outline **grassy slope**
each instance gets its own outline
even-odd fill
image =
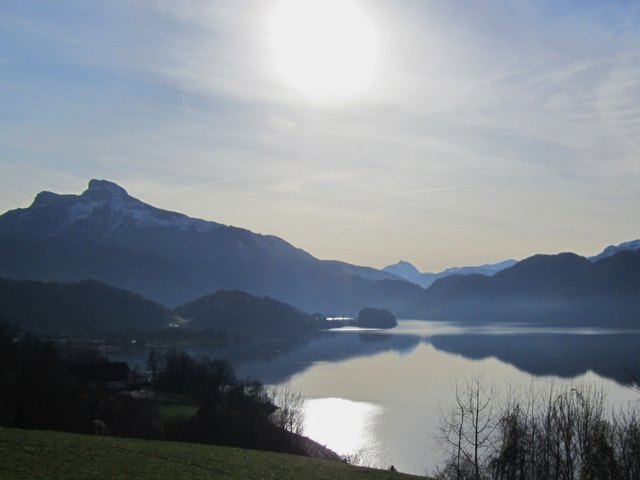
[[[374,480],[419,478],[401,474],[355,467],[340,463],[272,453],[211,446],[81,435],[62,433],[0,428],[0,477],[14,480],[31,479],[63,479],[67,480],[86,479],[170,479],[174,480],[223,479],[275,479],[282,480],[303,478],[307,480],[334,479],[367,479]]]

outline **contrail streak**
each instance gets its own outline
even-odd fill
[[[210,182],[203,184],[187,187],[179,191],[182,192],[181,193],[203,188],[236,180],[248,177],[250,175],[244,175],[240,176],[231,177]]]

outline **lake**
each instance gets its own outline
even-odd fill
[[[400,471],[417,474],[432,472],[443,459],[436,440],[441,411],[453,401],[452,382],[479,373],[505,391],[508,383],[528,389],[533,383],[540,391],[551,385],[562,387],[572,383],[589,382],[605,389],[612,404],[621,407],[640,399],[640,395],[622,384],[628,380],[624,368],[637,364],[640,359],[640,331],[593,329],[568,329],[536,328],[513,325],[492,325],[468,327],[444,323],[403,320],[397,328],[389,331],[341,331],[329,332],[305,345],[272,359],[246,363],[238,367],[238,375],[256,377],[268,383],[290,382],[299,389],[306,401],[305,434],[343,455],[353,456],[363,464],[385,469],[392,464]]]
[[[329,331],[303,344],[247,344],[215,350],[203,346],[186,349],[190,354],[229,358],[239,378],[251,377],[272,385],[290,382],[305,398],[305,435],[362,464],[385,469],[392,465],[402,472],[418,474],[432,473],[444,459],[436,439],[441,414],[453,401],[452,385],[456,379],[463,380],[471,375],[479,374],[505,392],[507,385],[543,391],[551,386],[561,388],[572,384],[588,382],[605,390],[612,408],[624,408],[640,399],[640,394],[624,385],[629,381],[624,368],[637,366],[640,361],[640,330],[529,327],[521,325],[497,325],[467,326],[441,322],[401,320],[397,328],[383,331],[367,330]],[[126,356],[118,357],[135,364],[140,362]]]

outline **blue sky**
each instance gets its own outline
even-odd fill
[[[39,190],[79,193],[90,178],[106,178],[122,184],[131,194],[157,206],[282,237],[317,256],[379,267],[406,258],[424,271],[570,250],[592,255],[606,245],[640,237],[637,207],[640,200],[640,1],[535,1],[355,0],[351,2],[375,36],[375,64],[365,88],[334,98],[320,98],[294,85],[277,68],[269,31],[270,19],[285,0],[197,1],[7,1],[0,6],[0,211],[27,206]],[[337,27],[326,25],[327,43]]]

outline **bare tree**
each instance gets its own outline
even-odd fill
[[[640,393],[640,363],[636,363],[636,366],[626,366],[624,370],[628,378],[629,384],[629,388],[635,391]]]
[[[277,407],[277,409],[272,416],[272,421],[278,426],[290,433],[297,435],[302,435],[304,430],[304,399],[299,390],[292,385],[290,382],[276,386],[272,393],[272,396]]]
[[[607,411],[605,392],[593,384],[583,383],[557,390],[552,386],[539,395],[532,387],[525,395],[512,390],[507,390],[506,401],[497,409],[496,392],[494,387],[485,383],[481,377],[477,376],[453,385],[454,402],[452,407],[441,417],[440,440],[449,457],[437,477],[443,480],[579,480],[640,480],[640,420],[639,407],[631,405],[628,410],[617,413]]]
[[[621,478],[632,480],[640,480],[640,413],[637,405],[628,411],[620,414],[616,419],[614,426],[614,447],[620,470],[622,474]]]
[[[619,453],[622,449],[614,444],[616,429],[605,414],[605,397],[602,391],[589,384],[580,384],[557,392],[552,386],[544,396],[538,396],[531,390],[527,398],[509,401],[500,415],[500,426],[496,440],[497,450],[491,465],[494,478],[498,480],[599,480],[629,478],[619,475]],[[619,443],[623,445],[626,433],[620,428]]]
[[[491,464],[494,480],[521,480],[537,478],[532,473],[536,468],[538,453],[535,447],[540,432],[535,423],[535,392],[532,385],[526,397],[521,397],[515,389],[509,388],[506,400],[499,418],[498,427],[496,433],[496,449]]]
[[[464,450],[464,436],[467,425],[467,421],[466,417],[467,413],[466,404],[463,399],[457,379],[453,384],[453,389],[455,405],[448,412],[441,412],[440,429],[440,435],[439,439],[443,449],[448,455],[447,465],[441,474],[442,478],[459,480],[463,480],[463,464],[468,461],[467,456]]]
[[[440,432],[440,442],[449,457],[445,467],[439,474],[442,479],[464,480],[468,479],[479,480],[486,478],[486,472],[494,449],[493,444],[494,434],[498,426],[498,418],[496,414],[497,392],[494,383],[487,383],[481,375],[473,375],[460,384],[456,379],[453,387],[455,402],[452,408],[441,415]]]

